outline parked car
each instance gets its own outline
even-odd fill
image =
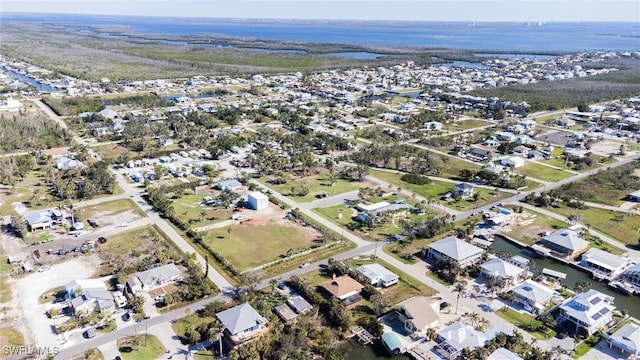
[[[98,243],[103,244],[107,242],[107,239],[104,237],[99,237],[98,239]]]
[[[127,312],[125,312],[122,317],[122,319],[126,322],[131,320],[131,315]]]
[[[38,272],[44,272],[50,269],[50,266],[49,265],[45,265],[43,266],[38,269]]]
[[[304,268],[310,265],[311,264],[307,262],[305,263],[304,263],[299,266],[300,268]]]

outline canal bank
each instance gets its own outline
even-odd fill
[[[635,296],[625,295],[615,291],[607,285],[607,282],[594,279],[591,274],[574,267],[549,258],[537,258],[532,251],[527,248],[519,246],[506,240],[501,235],[496,235],[491,247],[492,249],[506,251],[514,255],[519,255],[532,260],[531,270],[535,275],[540,274],[543,268],[546,268],[564,273],[568,276],[560,282],[572,290],[576,282],[581,281],[587,281],[591,284],[590,288],[611,296],[615,298],[615,306],[621,310],[626,309],[630,315],[636,318],[640,318],[640,297]]]

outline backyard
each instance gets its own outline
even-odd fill
[[[248,270],[260,265],[277,260],[293,253],[308,249],[320,235],[317,231],[310,227],[300,227],[291,222],[272,220],[262,223],[257,223],[252,220],[251,221],[207,231],[204,241],[241,271]]]
[[[509,307],[505,307],[496,311],[495,314],[506,320],[511,323],[520,328],[528,332],[537,339],[544,340],[552,338],[556,335],[556,331],[551,329],[546,334],[536,330],[531,332],[530,329],[537,329],[542,323],[541,321],[534,318],[533,315],[518,312]]]

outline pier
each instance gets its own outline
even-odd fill
[[[368,345],[372,343],[377,339],[365,329],[360,326],[357,327],[351,330],[351,335],[349,335],[349,338],[353,337],[357,337],[358,338],[358,342],[362,343],[364,345]]]

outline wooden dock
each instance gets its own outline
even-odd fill
[[[372,343],[377,339],[365,329],[359,326],[351,330],[351,335],[348,337],[357,337],[359,342],[363,344],[364,345],[368,345]]]

